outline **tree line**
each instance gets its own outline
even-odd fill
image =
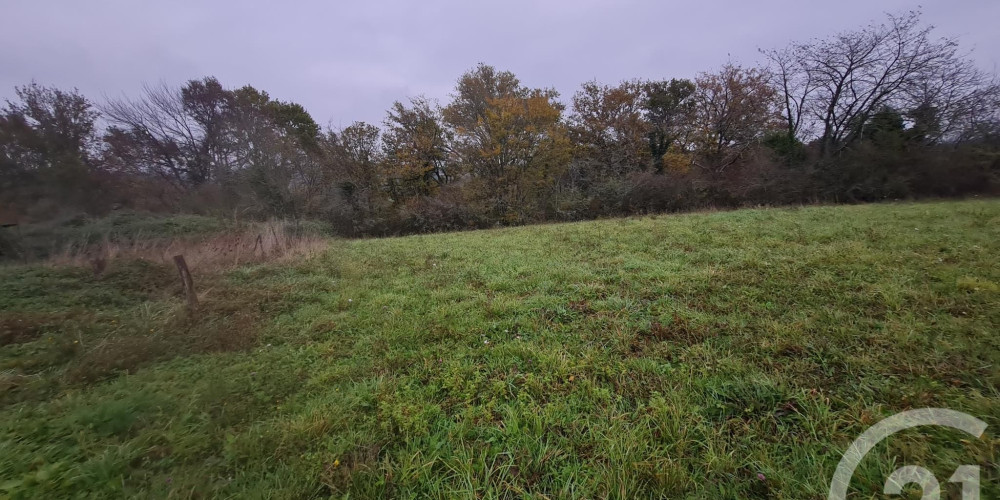
[[[97,105],[79,93],[31,83],[19,88],[0,113],[0,206],[34,220],[54,218],[71,211],[101,214],[120,207],[161,212],[216,213],[248,218],[326,219],[343,235],[377,235],[471,228],[652,212],[767,204],[874,201],[891,198],[996,194],[1000,185],[1000,88],[993,74],[978,69],[952,38],[936,38],[916,11],[824,38],[761,52],[762,65],[742,66],[731,62],[690,79],[633,80],[611,85],[588,81],[565,104],[553,88],[528,88],[513,74],[482,63],[459,78],[447,104],[417,97],[394,103],[380,126],[359,122],[338,130],[321,128],[302,105],[277,100],[255,87],[228,88],[211,76],[179,87],[146,86],[136,99],[111,99]]]

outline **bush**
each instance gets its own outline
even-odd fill
[[[595,217],[621,214],[625,212],[627,198],[632,187],[630,183],[627,179],[617,178],[608,178],[595,183],[592,187],[590,191],[589,205],[586,214],[589,217]]]
[[[670,173],[658,174],[646,172],[633,173],[628,177],[629,189],[625,197],[624,207],[628,212],[635,213],[661,212],[695,208],[701,205],[692,174],[680,174]]]
[[[387,232],[395,234],[404,233],[418,233],[472,229],[486,227],[486,222],[483,216],[474,209],[475,205],[469,203],[461,189],[457,186],[446,186],[438,191],[435,196],[417,196],[406,201],[398,209],[398,218],[395,223],[386,228]]]

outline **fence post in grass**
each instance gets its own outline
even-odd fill
[[[255,245],[252,254],[256,257],[256,253],[258,246],[261,248],[262,254],[263,252],[262,234],[258,234],[256,238]]]
[[[107,262],[106,257],[98,255],[92,258],[90,261],[95,278],[100,278],[106,268]]]
[[[173,259],[179,273],[183,286],[187,302],[188,310],[193,311],[198,307],[198,301],[194,287],[193,280],[183,255],[175,255]]]

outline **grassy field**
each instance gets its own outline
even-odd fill
[[[943,484],[959,464],[981,464],[984,499],[1000,496],[1000,200],[775,209],[638,218],[363,241],[330,240],[329,249],[312,258],[211,271],[193,268],[202,306],[194,315],[185,312],[176,273],[161,263],[114,261],[100,278],[85,268],[8,265],[0,270],[0,498],[123,497],[196,498],[748,498],[823,499],[842,452],[868,426],[905,408],[945,407],[970,413],[991,425],[981,441],[935,427],[906,431],[878,446],[862,463],[851,484],[857,498],[880,498],[885,477],[904,464],[930,468]]]

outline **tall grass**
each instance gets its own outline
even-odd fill
[[[95,242],[86,239],[66,242],[61,248],[43,261],[46,265],[59,266],[92,266],[98,274],[108,262],[115,260],[142,260],[157,263],[169,263],[174,255],[184,255],[190,267],[205,271],[221,270],[248,264],[282,260],[313,255],[325,248],[329,240],[314,227],[310,227],[286,220],[270,220],[265,222],[246,223],[207,235],[158,237],[154,234],[140,233],[126,237],[105,234]]]

